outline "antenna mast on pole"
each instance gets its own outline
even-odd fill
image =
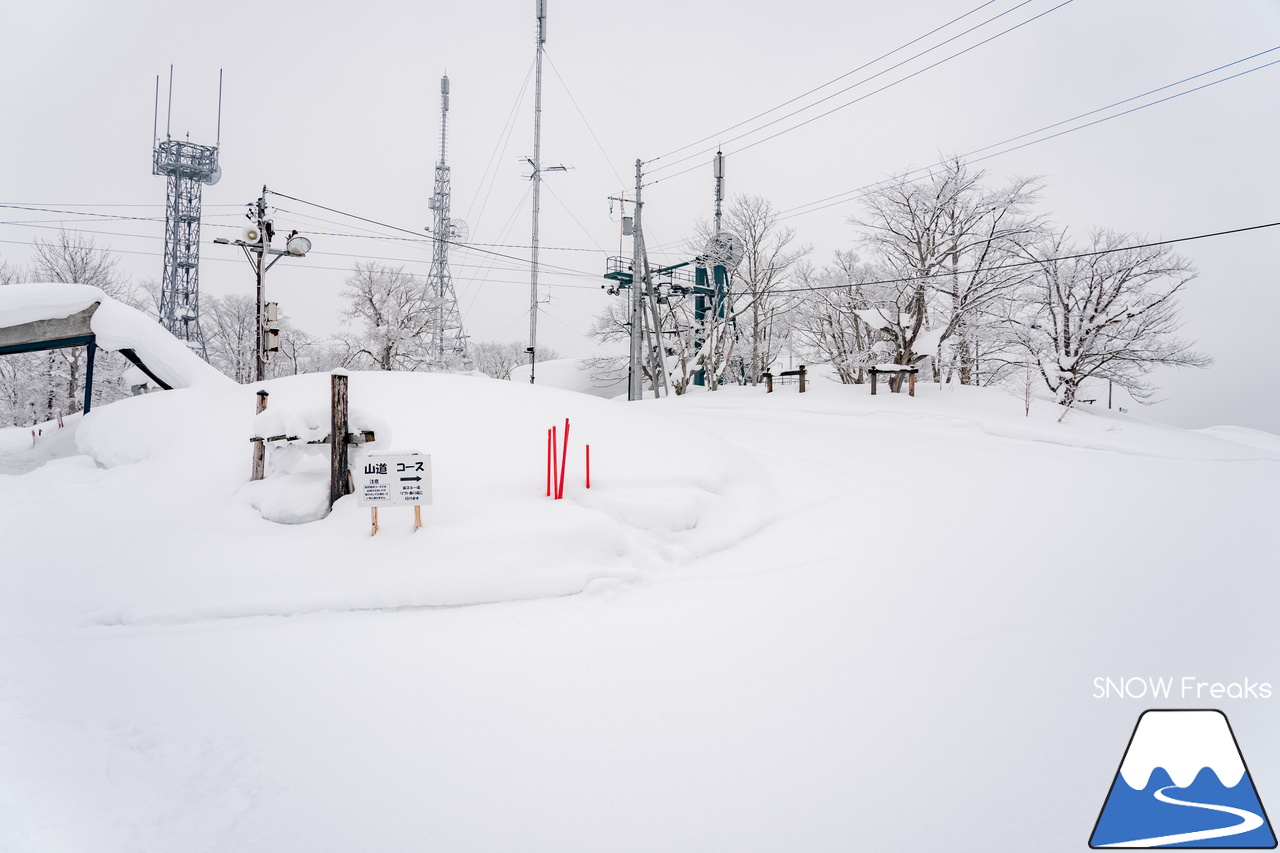
[[[531,272],[530,341],[527,351],[530,359],[530,384],[535,383],[537,316],[538,306],[539,224],[541,169],[540,147],[541,141],[541,114],[543,46],[546,39],[546,0],[537,0],[536,73],[534,119],[534,135],[532,203]]]
[[[722,152],[717,151],[714,163],[715,191],[715,235],[720,235],[722,231],[722,210],[724,175],[724,161]]]

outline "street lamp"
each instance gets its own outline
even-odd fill
[[[275,249],[270,246],[274,233],[273,222],[266,217],[265,197],[268,189],[264,186],[262,195],[250,209],[247,218],[257,222],[246,227],[242,233],[242,239],[215,238],[214,243],[241,246],[256,275],[257,291],[255,365],[255,377],[258,382],[265,380],[265,366],[268,353],[279,350],[278,303],[266,303],[265,298],[265,273],[284,256],[303,257],[311,250],[311,241],[295,231],[290,234],[285,249]],[[274,256],[268,263],[267,256]]]

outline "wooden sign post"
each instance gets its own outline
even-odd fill
[[[406,453],[365,455],[352,469],[358,505],[370,507],[371,512],[372,536],[379,531],[378,508],[388,506],[414,506],[414,532],[421,528],[421,504],[432,505],[431,470],[431,458],[429,454]]]

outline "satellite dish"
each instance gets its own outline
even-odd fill
[[[704,257],[710,265],[721,265],[729,269],[735,269],[742,259],[744,247],[742,241],[737,235],[725,232],[712,236],[704,250]]]
[[[469,237],[469,227],[465,221],[461,219],[455,218],[450,220],[448,230],[448,238],[451,242],[462,243],[466,243]]]
[[[245,243],[255,244],[261,242],[261,231],[254,225],[247,225],[242,231],[242,238]]]
[[[222,175],[222,171],[220,165],[215,165],[212,171],[209,175],[203,182],[207,185],[211,186],[218,183]]]

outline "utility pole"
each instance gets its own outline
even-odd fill
[[[266,218],[265,196],[267,191],[264,185],[262,194],[256,204],[257,229],[263,249],[257,252],[256,269],[256,316],[255,381],[262,382],[265,378],[266,355],[265,300],[265,281],[267,266],[266,260],[273,234],[273,223]]]
[[[628,393],[628,400],[632,402],[643,398],[642,373],[643,281],[642,267],[643,257],[642,214],[642,162],[638,158],[635,165],[636,177],[633,229],[633,250],[631,296],[630,363]]]
[[[213,243],[240,246],[255,272],[257,305],[256,312],[255,381],[264,381],[268,353],[279,351],[279,336],[277,304],[266,302],[265,284],[267,271],[283,256],[304,257],[311,248],[311,240],[293,231],[289,236],[285,249],[272,249],[270,244],[274,234],[273,221],[267,217],[266,197],[268,190],[264,184],[261,197],[249,205],[250,209],[246,216],[253,223],[242,231],[242,239],[232,241],[226,238],[216,238]],[[268,263],[267,255],[276,256]]]
[[[530,361],[530,383],[534,384],[535,380],[538,297],[539,229],[541,167],[540,150],[543,46],[546,39],[546,0],[537,0],[537,22],[534,127],[534,135],[532,203],[533,208],[531,250],[531,284],[530,329],[528,353]]]

